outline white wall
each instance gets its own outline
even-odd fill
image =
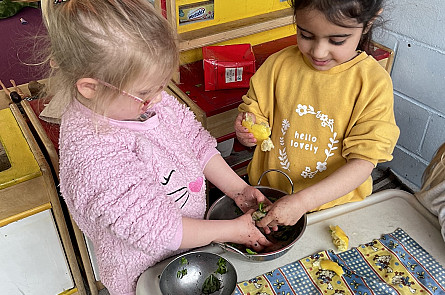
[[[401,134],[394,153],[394,159],[390,162],[380,165],[384,167],[390,167],[415,187],[420,187],[422,174],[437,148],[445,141],[445,0],[387,0],[386,8],[382,17],[387,21],[382,31],[376,31],[374,39],[395,51],[395,59],[391,75],[394,83],[395,111],[397,123],[401,130]]]

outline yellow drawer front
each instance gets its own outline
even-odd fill
[[[42,175],[40,168],[11,110],[9,108],[0,110],[0,141],[5,151],[11,166],[7,169],[0,172],[0,189],[2,189],[33,178]]]

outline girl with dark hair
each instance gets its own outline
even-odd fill
[[[269,57],[251,79],[250,88],[239,108],[240,113],[235,122],[235,129],[239,141],[246,146],[255,146],[257,142],[253,135],[241,123],[247,112],[256,123],[267,123],[271,128],[271,139],[276,148],[266,152],[257,147],[248,168],[249,182],[256,183],[262,172],[268,169],[280,169],[291,177],[296,191],[282,198],[265,210],[270,212],[256,225],[261,226],[288,225],[295,224],[305,212],[328,208],[340,204],[362,200],[372,192],[371,173],[377,163],[391,160],[393,150],[399,135],[399,130],[395,122],[393,107],[393,89],[390,76],[375,60],[364,51],[371,38],[372,30],[382,11],[382,0],[291,0],[297,31],[297,45],[291,46]],[[268,173],[262,184],[290,192],[289,182],[277,173]]]

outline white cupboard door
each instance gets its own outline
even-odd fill
[[[71,274],[58,233],[52,214],[51,210],[46,210],[1,227],[0,228],[0,294],[15,295],[54,295],[59,294],[66,290],[72,289],[74,285]]]

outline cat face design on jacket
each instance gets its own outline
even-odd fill
[[[195,193],[201,191],[202,187],[203,187],[204,181],[203,177],[199,177],[194,181],[188,182],[188,186],[184,186],[177,188],[172,191],[167,193],[168,196],[173,196],[175,202],[179,204],[181,209],[183,208],[189,199],[190,195],[190,192]],[[164,175],[162,183],[161,184],[165,186],[172,180],[173,173],[177,171],[171,170],[166,178]]]

